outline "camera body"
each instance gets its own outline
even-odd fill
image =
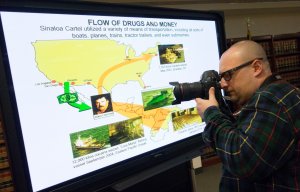
[[[217,71],[212,70],[208,70],[203,73],[201,78],[199,82],[187,83],[169,82],[171,83],[169,84],[174,86],[173,93],[176,99],[174,100],[172,104],[179,104],[183,101],[188,101],[193,99],[198,98],[208,99],[208,92],[210,88],[210,87],[214,87],[217,99],[222,98],[221,88],[219,83],[221,79],[220,78]]]

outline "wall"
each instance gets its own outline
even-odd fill
[[[216,10],[224,12],[225,20],[225,26],[226,34],[227,38],[231,38],[240,37],[246,36],[247,30],[247,19],[250,18],[250,28],[252,36],[265,35],[272,35],[290,33],[300,32],[300,1],[294,1],[290,2],[287,1],[283,2],[257,3],[238,3],[216,4],[196,4],[174,5],[161,5],[159,6],[166,7],[183,9],[202,10]]]
[[[240,37],[245,36],[247,32],[246,21],[249,16],[250,20],[250,29],[252,36],[263,35],[275,35],[280,34],[300,32],[300,25],[297,23],[300,23],[300,9],[296,10],[291,8],[289,12],[275,10],[266,12],[256,13],[250,12],[243,14],[242,13],[236,14],[229,14],[225,15],[225,27],[227,38]]]

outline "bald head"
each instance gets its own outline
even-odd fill
[[[221,60],[225,57],[229,59],[237,61],[237,63],[241,63],[252,60],[255,58],[262,58],[264,62],[264,69],[270,72],[270,67],[266,53],[262,46],[254,41],[248,40],[244,40],[234,44],[226,51],[224,53],[221,58]]]
[[[265,80],[268,77],[272,74],[265,50],[263,48],[260,44],[250,40],[245,40],[236,43],[230,47],[227,51],[225,51],[221,57],[220,62],[219,70],[220,74],[227,74],[227,80],[224,78],[222,78],[221,83],[222,88],[230,94],[231,100],[241,105],[247,102],[251,96],[260,86]]]
[[[230,47],[228,51],[233,51],[230,49],[232,49],[238,54],[240,54],[240,56],[247,60],[247,59],[250,60],[254,58],[262,58],[265,60],[267,60],[267,57],[265,51],[261,45],[253,41],[249,40],[246,40],[238,42]]]

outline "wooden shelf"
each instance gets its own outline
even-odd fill
[[[280,75],[291,83],[298,87],[300,87],[299,79],[300,73],[300,32],[298,33],[285,34],[277,35],[268,35],[251,37],[253,38],[251,39],[259,43],[260,43],[265,50],[267,54],[271,67],[272,72]],[[236,42],[241,40],[245,40],[247,38],[243,37],[244,38],[233,38],[227,40],[227,48]]]
[[[8,157],[7,147],[5,141],[4,132],[4,128],[2,124],[1,117],[1,113],[0,115],[0,191],[7,192],[13,192],[14,190],[12,178]]]
[[[206,167],[211,166],[216,164],[221,163],[221,161],[219,157],[217,156],[213,156],[211,157],[206,159],[202,159],[202,167]]]

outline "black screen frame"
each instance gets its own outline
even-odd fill
[[[41,191],[93,191],[108,187],[125,178],[164,163],[176,165],[176,164],[188,161],[192,158],[201,155],[201,147],[205,146],[200,133],[192,137],[143,154],[108,167],[87,174],[51,187]],[[222,13],[211,11],[198,11],[151,7],[102,3],[74,2],[52,2],[44,1],[42,2],[18,2],[4,3],[0,6],[0,10],[13,11],[33,12],[56,13],[87,14],[98,14],[112,16],[118,16],[170,18],[199,19],[211,20],[215,21],[218,34],[219,56],[225,49],[225,39],[224,21]],[[28,192],[32,191],[24,144],[22,134],[12,79],[10,72],[8,58],[5,47],[3,31],[1,35],[0,70],[0,108],[0,112],[5,130],[5,135],[9,153],[9,158],[13,177],[14,187],[16,191]]]

